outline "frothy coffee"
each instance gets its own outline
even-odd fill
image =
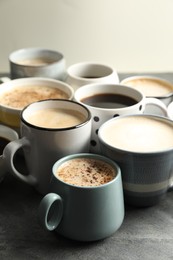
[[[115,178],[116,173],[113,167],[112,167],[107,163],[103,161],[95,159],[89,158],[75,158],[64,163],[59,167],[56,174],[58,178],[67,183],[72,185],[89,187],[92,186],[99,186],[107,183],[111,181]]]
[[[173,126],[171,122],[162,120],[156,117],[138,116],[132,116],[128,117],[124,117],[114,120],[109,124],[105,127],[101,129],[100,133],[100,137],[109,145],[122,150],[136,152],[145,152],[143,153],[152,152],[157,152],[169,149],[173,149]]]
[[[39,58],[34,58],[19,60],[18,59],[17,64],[21,65],[30,66],[43,66],[48,65],[54,62],[54,60],[46,58],[38,57]]]
[[[136,78],[123,83],[122,84],[135,88],[143,93],[145,96],[150,97],[157,97],[164,96],[172,92],[173,92],[173,87],[172,85],[168,83],[158,79],[146,78]]]
[[[68,110],[70,109],[52,108],[44,108],[46,109],[41,109],[36,111],[31,114],[26,115],[25,118],[26,121],[34,125],[39,127],[52,128],[63,128],[72,127],[80,124],[84,122],[86,118],[85,117],[83,114],[78,111]]]
[[[11,89],[8,91],[6,91],[0,95],[0,104],[3,105],[14,108],[18,109],[22,109],[29,104],[40,100],[51,99],[64,99],[68,98],[68,95],[60,89],[47,86],[43,85],[32,85],[30,86],[25,86],[15,87]]]

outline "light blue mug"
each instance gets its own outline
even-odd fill
[[[39,219],[44,228],[50,231],[54,230],[63,236],[74,240],[83,241],[93,241],[105,238],[111,235],[120,228],[124,218],[124,204],[122,184],[121,173],[119,166],[111,160],[101,155],[84,153],[66,156],[62,158],[55,163],[53,167],[53,174],[50,186],[50,191],[42,200],[39,207]],[[78,158],[83,159],[90,158],[109,165],[114,171],[115,175],[112,180],[99,186],[80,186],[70,184],[62,180],[56,175],[57,169],[63,164]]]

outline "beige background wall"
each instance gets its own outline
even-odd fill
[[[120,72],[161,71],[173,71],[173,0],[28,0],[0,0],[0,72],[9,71],[8,58],[9,53],[17,49],[27,47],[43,47],[55,49],[63,53],[66,59],[67,66],[80,61],[95,61],[107,63],[115,68]]]

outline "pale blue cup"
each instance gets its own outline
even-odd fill
[[[50,231],[55,230],[58,234],[71,239],[81,241],[91,241],[103,239],[111,235],[120,228],[124,218],[124,204],[122,184],[121,173],[119,166],[114,162],[106,157],[94,154],[84,153],[76,154],[64,157],[56,162],[53,167],[53,174],[50,186],[50,192],[42,200],[39,207],[39,218],[43,227]],[[75,158],[93,158],[97,160],[101,160],[112,166],[116,173],[113,180],[100,186],[87,187],[83,186],[75,186],[62,181],[55,174],[59,166],[65,162]]]

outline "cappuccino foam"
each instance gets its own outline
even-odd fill
[[[146,96],[148,97],[151,96],[164,96],[172,92],[173,92],[173,86],[170,84],[166,82],[164,82],[158,79],[140,78],[142,79],[136,79],[130,80],[125,83],[125,85],[135,88],[140,91]]]
[[[14,108],[18,109],[22,109],[29,104],[40,100],[51,99],[65,99],[68,97],[66,93],[61,90],[60,89],[42,85],[33,85],[29,86],[15,87],[5,92],[0,95],[0,104]]]
[[[46,109],[41,109],[34,112],[31,113],[33,114],[27,114],[29,115],[25,116],[25,120],[34,125],[39,127],[54,128],[63,128],[72,127],[80,124],[84,122],[85,120],[85,116],[81,113],[79,111],[75,111],[67,109],[55,108],[44,108]]]
[[[67,183],[72,185],[90,187],[95,186],[99,186],[107,183],[111,181],[115,178],[116,173],[114,169],[107,163],[103,161],[90,158],[75,158],[64,163],[59,167],[56,173],[56,176],[61,180]]]
[[[151,117],[135,116],[120,118],[111,122],[108,126],[101,130],[101,136],[105,142],[111,146],[122,150],[134,152],[157,152],[169,149],[173,149],[173,126],[171,123],[159,120]]]

